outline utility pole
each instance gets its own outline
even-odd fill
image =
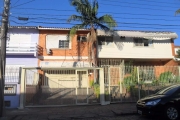
[[[1,46],[0,53],[1,54],[0,57],[0,117],[3,117],[4,115],[5,110],[4,107],[4,90],[5,78],[5,74],[6,58],[6,42],[7,38],[8,26],[9,10],[10,4],[10,0],[4,0],[4,6],[2,16],[2,20],[1,27],[0,46]]]

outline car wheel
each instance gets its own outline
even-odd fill
[[[176,107],[172,106],[167,106],[165,110],[165,113],[166,117],[170,120],[177,120],[179,117],[179,113]]]

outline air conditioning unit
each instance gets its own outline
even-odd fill
[[[52,50],[51,49],[47,49],[47,54],[50,55],[52,54]]]
[[[85,36],[77,36],[77,41],[83,41],[81,42],[87,41],[87,37]]]

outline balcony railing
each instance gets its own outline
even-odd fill
[[[35,54],[37,51],[37,43],[33,42],[29,43],[19,43],[7,42],[6,53],[9,54],[14,54],[12,53],[17,54]]]

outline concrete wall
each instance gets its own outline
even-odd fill
[[[150,46],[136,46],[135,47],[133,38],[126,38],[122,40],[116,37],[112,39],[115,41],[111,44],[105,45],[98,45],[98,58],[142,58],[140,59],[145,58],[143,59],[148,58],[146,59],[152,58],[156,58],[154,59],[161,58],[173,58],[175,53],[174,50],[174,41],[170,39],[164,40],[154,40],[152,45]]]

